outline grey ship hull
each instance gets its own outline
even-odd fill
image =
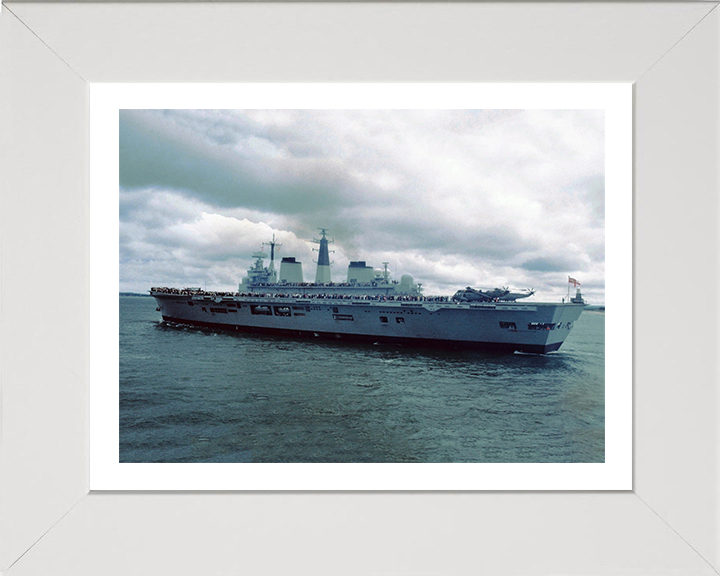
[[[319,337],[383,343],[390,343],[545,353],[558,350],[584,308],[583,304],[525,303],[508,302],[488,303],[467,303],[420,301],[387,301],[316,298],[192,295],[153,292],[164,321],[223,330],[268,333],[299,337]]]

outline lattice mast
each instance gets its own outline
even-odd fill
[[[271,242],[265,242],[262,244],[270,247],[270,262],[268,267],[268,271],[273,279],[272,282],[276,281],[276,274],[274,264],[275,253],[275,249],[279,250],[282,245],[276,242],[275,237],[274,233]]]

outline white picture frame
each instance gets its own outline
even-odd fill
[[[718,38],[720,23],[716,2],[641,4],[155,4],[17,4],[5,4],[0,15],[0,67],[5,91],[0,101],[3,182],[1,219],[2,459],[0,534],[0,569],[8,574],[185,573],[401,574],[520,573],[549,574],[715,574],[720,566],[717,400],[715,306],[717,255]],[[88,493],[88,82],[170,81],[281,81],[603,81],[635,83],[634,490],[620,493],[509,493],[499,492],[409,493]],[[669,306],[698,311],[698,317],[668,316]]]

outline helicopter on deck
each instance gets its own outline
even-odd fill
[[[452,300],[460,302],[482,302],[505,301],[515,301],[519,299],[526,298],[534,294],[534,290],[530,289],[525,289],[519,292],[511,292],[508,287],[496,288],[492,290],[485,291],[472,288],[468,286],[464,289],[458,291],[453,295]]]

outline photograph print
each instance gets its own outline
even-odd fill
[[[601,109],[122,109],[119,115],[119,462],[136,463],[605,463],[605,111]]]

